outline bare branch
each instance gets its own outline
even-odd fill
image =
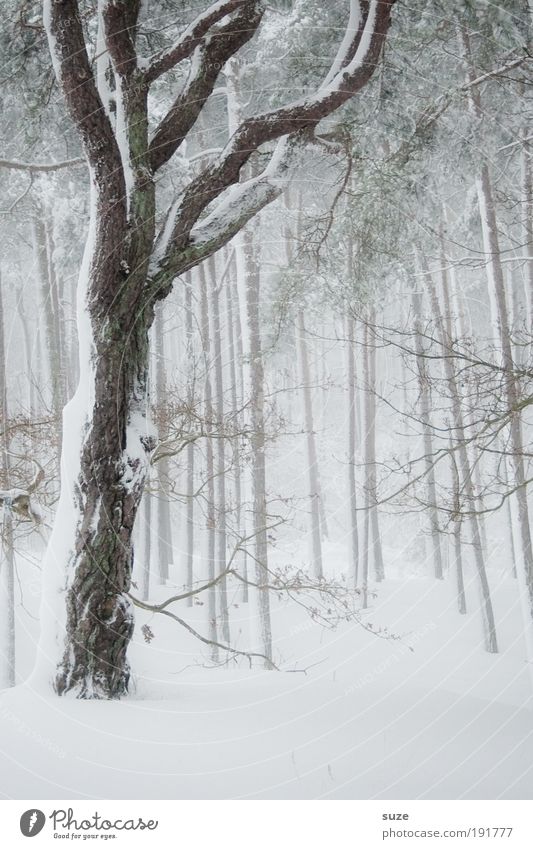
[[[252,658],[257,658],[263,660],[268,663],[269,668],[279,671],[279,668],[265,655],[259,652],[255,652],[240,650],[228,645],[207,638],[202,635],[184,620],[173,612],[163,609],[156,605],[151,605],[140,600],[128,593],[129,597],[135,606],[145,610],[150,611],[164,615],[174,620],[205,645],[214,646],[236,656],[240,656],[248,658],[251,666]]]

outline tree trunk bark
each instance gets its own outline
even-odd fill
[[[134,625],[129,595],[133,562],[132,531],[142,493],[150,454],[156,441],[148,415],[149,403],[147,382],[149,358],[148,332],[154,317],[154,298],[146,294],[148,263],[153,241],[153,184],[144,176],[131,201],[132,207],[142,209],[143,224],[134,228],[135,238],[131,240],[126,209],[126,193],[122,171],[112,168],[99,185],[93,181],[90,226],[79,281],[78,317],[80,380],[76,393],[64,410],[61,494],[54,525],[43,565],[42,632],[34,682],[49,683],[50,670],[47,658],[53,657],[58,631],[65,630],[65,649],[53,681],[57,694],[71,693],[80,698],[117,698],[126,693],[130,675],[127,651]]]

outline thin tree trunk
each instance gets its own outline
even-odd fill
[[[533,159],[533,149],[529,140],[531,134],[530,128],[526,126],[522,131],[523,141],[521,151],[522,177],[522,199],[524,210],[522,214],[524,238],[524,251],[526,258],[526,301],[528,309],[528,328],[533,328]]]
[[[306,434],[307,456],[307,466],[310,506],[311,563],[315,577],[321,579],[323,575],[323,565],[321,533],[320,508],[319,504],[320,496],[318,465],[312,404],[311,378],[307,346],[305,322],[303,311],[299,309],[297,319],[297,328],[302,390],[302,395],[304,411],[304,425]]]
[[[58,435],[61,431],[61,413],[63,401],[61,382],[61,368],[54,312],[54,302],[49,272],[46,231],[43,219],[34,216],[33,226],[34,254],[42,306],[44,313],[44,321],[43,328],[45,335],[45,346],[48,370],[48,380],[50,380],[52,409],[57,423]]]
[[[435,578],[439,580],[443,580],[443,564],[439,524],[432,438],[430,386],[427,364],[424,355],[424,350],[422,340],[422,294],[416,287],[412,293],[412,299],[414,318],[415,346],[418,376],[421,419],[423,434],[424,455],[426,474],[428,505],[428,511],[433,557],[433,571]]]
[[[146,478],[146,483],[143,494],[142,504],[144,508],[143,513],[143,546],[142,551],[143,555],[142,568],[142,596],[143,600],[148,600],[150,596],[151,586],[152,558],[152,495],[150,491],[150,475],[148,471]]]
[[[186,485],[186,554],[185,561],[187,590],[192,592],[194,577],[194,517],[195,505],[194,500],[195,454],[194,442],[191,438],[187,444],[186,457],[187,470]],[[186,276],[185,291],[186,343],[188,398],[189,407],[192,413],[195,398],[194,387],[194,373],[195,369],[193,339],[193,314],[191,273]],[[191,595],[187,601],[188,606],[193,606],[193,599]]]
[[[368,344],[369,336],[367,323],[365,322],[363,330],[363,370],[365,394],[364,399],[364,435],[365,469],[364,503],[363,544],[362,548],[363,556],[362,589],[362,606],[365,610],[368,606],[368,586],[370,570],[370,536],[372,503],[371,492],[371,474],[368,462],[368,425],[371,410],[370,405],[368,381],[370,368],[369,363],[369,348]]]
[[[527,495],[527,485],[524,461],[524,451],[521,416],[519,408],[519,391],[515,377],[505,285],[499,243],[496,214],[488,165],[483,165],[478,186],[478,192],[485,250],[489,257],[488,271],[489,275],[488,285],[493,290],[497,309],[500,351],[504,372],[504,391],[508,407],[511,412],[510,423],[510,432],[514,480],[518,488],[511,498],[516,501],[516,512],[520,533],[519,537],[521,566],[518,577],[521,591],[528,598],[529,610],[529,622],[524,622],[529,656],[527,661],[533,665],[533,551]]]
[[[224,382],[221,338],[222,332],[221,327],[219,286],[214,258],[212,256],[207,263],[210,286],[208,300],[211,314],[214,355],[215,389],[215,415],[218,434],[215,444],[216,507],[215,511],[216,525],[216,564],[215,573],[220,575],[226,571],[227,557],[226,548],[227,544],[226,478],[224,399]],[[225,643],[230,644],[230,629],[227,594],[227,584],[225,576],[218,584],[220,615],[222,636]]]
[[[169,493],[170,483],[168,457],[164,456],[157,462],[157,541],[158,571],[161,584],[165,584],[169,578],[169,567],[173,560],[173,551]],[[155,383],[157,403],[161,414],[160,419],[163,423],[160,427],[159,440],[167,439],[166,414],[164,409],[166,400],[166,378],[164,336],[162,305],[160,304],[156,310],[154,326],[156,360],[155,367]]]
[[[28,412],[31,419],[35,416],[37,408],[36,393],[36,378],[33,367],[33,349],[28,320],[24,306],[23,290],[20,290],[17,297],[17,310],[22,328],[29,390],[28,400],[29,404]]]
[[[230,273],[226,282],[226,318],[229,349],[229,361],[231,392],[231,404],[236,434],[232,440],[232,456],[235,510],[235,519],[238,537],[242,539],[246,537],[246,531],[242,505],[242,468],[239,431],[242,427],[242,417],[241,412],[243,404],[242,393],[242,336],[240,327],[239,304],[235,304],[236,288],[233,282],[233,274]],[[236,559],[236,566],[241,572],[245,580],[243,584],[243,602],[248,602],[246,550],[240,551]]]
[[[458,447],[459,467],[466,498],[474,558],[480,593],[484,642],[486,650],[490,653],[498,653],[498,644],[490,591],[486,570],[480,531],[476,511],[476,501],[472,479],[472,473],[466,443],[466,437],[461,405],[453,363],[449,353],[453,348],[453,338],[447,331],[431,273],[426,269],[424,261],[424,269],[435,322],[442,346],[445,372],[452,404],[452,416],[456,443]],[[447,277],[443,282],[444,313],[450,315],[450,304]]]
[[[467,613],[466,595],[465,591],[462,540],[462,524],[460,512],[460,477],[453,451],[453,443],[450,439],[451,463],[453,490],[453,502],[455,515],[453,521],[454,554],[457,592],[457,601],[459,613],[463,615]]]
[[[358,587],[360,562],[357,512],[357,500],[355,466],[356,462],[356,445],[357,441],[356,420],[355,371],[355,359],[354,342],[355,326],[352,318],[346,318],[346,337],[347,379],[348,419],[347,436],[348,440],[347,453],[348,517],[350,548],[350,570],[353,577],[354,586]]]
[[[208,574],[208,581],[213,581],[216,576],[216,529],[215,484],[214,453],[212,431],[214,416],[210,370],[211,365],[210,354],[211,350],[209,318],[208,291],[205,264],[201,264],[199,268],[199,275],[201,287],[201,314],[202,346],[204,361],[205,376],[204,389],[204,409],[206,440],[206,467],[207,489],[206,524],[206,542]],[[211,586],[208,591],[208,605],[209,639],[213,642],[218,641],[217,600],[216,586]],[[214,644],[211,648],[211,657],[214,662],[218,661],[218,649]]]
[[[260,301],[260,271],[254,243],[253,227],[248,227],[244,232],[244,278],[248,345],[246,354],[249,359],[249,376],[248,385],[250,401],[251,423],[252,507],[254,543],[255,577],[258,588],[259,623],[260,627],[262,651],[266,657],[265,666],[270,669],[272,658],[272,636],[270,606],[267,527],[268,523],[266,489],[266,452],[264,382],[264,369],[259,315]]]
[[[376,449],[376,348],[370,337],[369,327],[373,326],[375,322],[375,312],[373,306],[369,311],[365,329],[365,346],[366,350],[365,363],[365,446],[366,486],[369,502],[371,545],[368,539],[372,554],[375,580],[379,582],[385,578],[377,500]]]
[[[61,411],[69,396],[68,387],[68,377],[63,359],[65,349],[64,334],[65,325],[62,300],[59,280],[55,263],[54,254],[55,246],[53,232],[53,223],[49,213],[45,208],[44,212],[44,231],[46,248],[47,272],[53,327],[53,342],[54,358],[57,364],[57,373],[56,377],[58,388],[60,409]]]

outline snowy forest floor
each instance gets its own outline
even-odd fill
[[[204,668],[199,644],[172,621],[139,616],[131,657],[136,690],[122,702],[77,701],[45,696],[22,685],[0,694],[1,797],[6,798],[176,798],[181,799],[248,798],[252,799],[369,798],[530,798],[533,794],[533,698],[524,658],[516,584],[507,577],[493,590],[502,653],[490,656],[483,651],[477,610],[461,617],[455,610],[451,584],[419,579],[385,581],[365,618],[402,636],[402,641],[382,640],[354,623],[326,633],[294,605],[280,604],[274,611],[274,633],[285,635],[275,645],[286,669],[308,667],[307,672],[267,672],[243,667]],[[247,605],[233,610],[234,633],[247,631]],[[201,607],[182,612],[202,630],[204,612]],[[150,645],[143,642],[140,625],[148,623],[156,635]]]

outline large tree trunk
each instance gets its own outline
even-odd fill
[[[132,531],[144,484],[149,455],[156,441],[147,415],[149,347],[148,332],[154,317],[154,300],[146,294],[148,263],[153,242],[154,189],[144,170],[133,190],[127,194],[122,170],[103,161],[93,176],[91,218],[78,289],[78,323],[81,379],[75,395],[64,410],[61,494],[51,537],[44,561],[43,628],[35,678],[50,680],[48,657],[54,657],[57,629],[64,629],[65,649],[53,683],[58,694],[72,693],[81,698],[117,698],[127,692],[130,671],[126,653],[135,626],[129,595],[133,562]],[[131,218],[137,221],[134,240],[130,238],[130,226],[125,208],[128,196]],[[63,586],[66,598],[57,590]]]
[[[53,657],[57,623],[65,632],[65,651],[54,681],[57,693],[71,692],[81,697],[118,697],[128,689],[129,669],[126,652],[134,628],[129,596],[132,565],[132,532],[154,439],[147,417],[148,332],[153,320],[154,301],[167,297],[174,279],[225,245],[250,219],[280,193],[270,179],[244,188],[240,201],[215,232],[204,212],[211,203],[222,205],[225,190],[235,188],[253,152],[266,143],[285,138],[278,147],[284,155],[273,161],[272,177],[283,172],[293,142],[305,128],[312,128],[362,89],[374,73],[390,23],[393,0],[381,0],[364,9],[360,27],[348,32],[343,53],[362,59],[348,64],[341,79],[335,64],[330,73],[336,85],[320,89],[315,97],[242,123],[221,159],[204,167],[169,209],[165,224],[155,243],[155,172],[168,162],[187,138],[227,62],[253,37],[261,22],[264,4],[250,1],[231,8],[219,3],[199,37],[202,47],[200,61],[194,62],[189,82],[148,139],[148,96],[151,84],[193,54],[197,36],[141,65],[135,44],[141,0],[115,0],[98,5],[115,88],[115,112],[111,114],[109,92],[97,85],[78,2],[43,1],[43,20],[56,75],[90,167],[92,197],[90,231],[80,278],[78,319],[81,379],[74,397],[64,410],[61,494],[54,527],[44,563],[43,632],[35,679],[50,678],[46,657]],[[254,513],[265,519],[263,383],[256,276],[249,300],[253,398],[255,438]],[[266,577],[266,527],[257,534],[256,555],[265,654],[272,650]],[[66,589],[65,615],[59,587]]]

